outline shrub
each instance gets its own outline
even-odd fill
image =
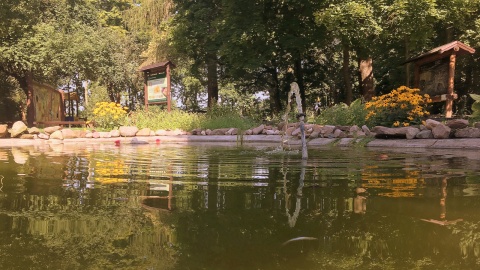
[[[112,102],[97,102],[93,111],[93,120],[98,127],[106,129],[112,129],[116,127],[120,126],[123,121],[126,114],[126,110],[119,104]]]
[[[349,106],[344,103],[337,104],[331,107],[325,108],[315,120],[316,124],[327,125],[361,125],[365,124],[366,112],[364,105],[361,99],[357,99]]]
[[[125,120],[124,125],[133,125],[139,128],[149,128],[153,130],[163,129],[166,130],[172,130],[176,129],[187,130],[191,130],[199,126],[201,122],[201,119],[205,116],[197,114],[185,112],[180,110],[174,109],[170,112],[163,110],[157,106],[151,106],[146,110],[140,110],[132,112],[129,115]]]
[[[402,86],[389,93],[381,96],[375,97],[371,101],[366,103],[365,107],[368,113],[366,116],[367,123],[371,126],[379,125],[384,126],[392,126],[396,127],[401,126],[406,126],[420,124],[425,116],[429,115],[427,107],[431,100],[428,94],[422,96],[419,89],[413,89],[405,86]]]
[[[471,109],[472,110],[471,119],[474,121],[479,121],[480,119],[480,95],[474,94],[470,94],[471,98],[476,101],[472,104]]]

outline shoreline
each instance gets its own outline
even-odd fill
[[[123,137],[101,138],[80,138],[59,140],[55,139],[46,140],[42,139],[30,139],[4,138],[0,139],[0,148],[58,144],[103,144],[114,143],[118,141],[122,144],[155,144],[158,139],[160,143],[179,144],[209,144],[222,143],[245,145],[264,143],[273,144],[281,144],[282,139],[282,135],[245,135],[241,136],[231,135],[213,135],[208,136],[194,135],[171,135],[173,136]],[[366,138],[316,138],[307,141],[307,146],[312,147],[324,147],[328,146],[339,147],[356,147],[379,148],[414,148],[437,149],[480,149],[480,138],[433,139],[414,139],[410,140],[404,139],[388,139]],[[301,140],[291,136],[285,144],[292,146],[301,146]],[[136,141],[131,140],[136,137]]]

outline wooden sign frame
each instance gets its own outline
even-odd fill
[[[144,92],[145,106],[148,110],[148,105],[154,105],[167,104],[167,109],[170,113],[171,109],[171,79],[170,81],[171,68],[174,68],[175,66],[172,62],[167,61],[146,66],[140,69],[144,76]],[[153,98],[152,95],[157,95]]]

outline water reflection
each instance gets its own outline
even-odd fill
[[[302,160],[299,153],[270,151],[269,147],[253,148],[246,147],[143,145],[84,145],[80,150],[73,145],[58,144],[0,150],[0,249],[4,255],[0,259],[0,265],[15,269],[28,267],[71,268],[224,269],[274,269],[371,268],[381,263],[389,267],[408,269],[425,266],[450,266],[475,267],[479,258],[480,216],[478,212],[480,179],[480,158],[468,152],[393,152],[358,149],[330,149],[312,150],[308,161]]]

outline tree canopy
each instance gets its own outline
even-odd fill
[[[265,118],[274,117],[284,110],[290,82],[297,81],[304,101],[304,109],[311,110],[316,102],[326,106],[342,102],[349,103],[358,98],[366,95],[362,66],[366,60],[372,69],[372,94],[385,93],[402,85],[411,85],[409,65],[402,64],[406,59],[453,40],[459,40],[475,48],[480,47],[480,2],[475,0],[345,0],[248,0],[244,1],[222,0],[189,1],[185,0],[2,0],[0,4],[0,84],[1,104],[11,104],[10,100],[18,99],[18,90],[23,90],[26,100],[24,106],[15,106],[14,113],[1,120],[16,120],[24,109],[28,115],[29,95],[26,83],[31,79],[76,92],[87,102],[94,88],[86,90],[83,82],[90,82],[107,90],[107,98],[135,109],[141,107],[143,96],[142,78],[138,71],[141,66],[167,60],[176,63],[172,76],[175,98],[185,110],[202,110],[217,103],[228,104],[239,110],[260,97],[266,98],[262,110]],[[466,56],[457,63],[456,76],[457,93],[464,94],[479,92],[479,56]]]

